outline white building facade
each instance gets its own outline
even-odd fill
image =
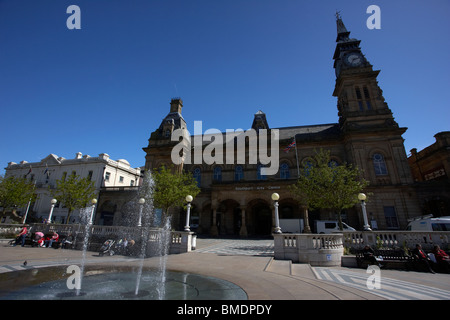
[[[88,177],[94,183],[97,198],[101,187],[120,187],[139,186],[141,173],[141,168],[132,168],[126,159],[111,160],[109,155],[105,153],[99,154],[97,158],[77,152],[74,159],[68,159],[51,154],[46,157],[39,162],[30,163],[26,161],[22,161],[19,163],[10,162],[5,169],[5,177],[11,176],[24,177],[28,180],[35,183],[35,192],[37,195],[36,201],[29,206],[28,215],[32,214],[41,220],[48,219],[51,208],[51,196],[49,190],[56,188],[56,181],[73,174],[84,178]],[[58,223],[66,223],[68,210],[64,205],[58,201],[53,209],[51,222]],[[75,210],[71,215],[69,223],[78,223],[80,220],[79,210]],[[27,213],[27,208],[18,208],[17,213],[23,216]],[[9,221],[1,221],[6,223]]]

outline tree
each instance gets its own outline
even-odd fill
[[[361,172],[358,168],[346,163],[339,165],[330,159],[330,152],[321,149],[314,157],[312,163],[306,163],[302,171],[296,184],[290,188],[291,193],[304,205],[308,208],[315,209],[330,209],[337,213],[340,230],[343,230],[342,223],[342,211],[353,206],[358,203],[357,195],[369,184],[367,180],[361,178]]]
[[[200,192],[200,188],[197,186],[197,182],[191,172],[174,172],[169,168],[164,167],[166,166],[162,166],[156,171],[152,172],[153,186],[153,203],[156,208],[162,208],[163,216],[167,216],[169,208],[179,206],[183,206],[185,203],[185,198],[188,194],[194,197]]]
[[[18,207],[23,207],[27,205],[30,200],[32,201],[36,198],[36,194],[34,192],[34,183],[25,179],[12,176],[5,178],[0,175],[0,203],[3,208],[2,214],[5,214],[7,209]],[[15,214],[15,210],[13,210],[13,214]]]
[[[51,196],[56,199],[68,208],[68,212],[66,221],[66,225],[70,220],[71,213],[75,210],[83,208],[88,206],[90,202],[95,196],[95,189],[94,182],[87,177],[86,178],[82,178],[76,175],[71,175],[67,178],[59,180],[56,180],[56,189],[49,189]]]

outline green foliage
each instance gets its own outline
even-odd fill
[[[165,166],[161,166],[158,171],[152,172],[152,178],[154,183],[153,198],[153,203],[155,207],[162,209],[164,215],[166,215],[169,208],[175,206],[181,206],[185,205],[185,199],[188,194],[195,198],[195,196],[201,191],[191,172],[173,172],[172,168],[166,168]]]
[[[378,249],[382,249],[383,245],[383,242],[381,238],[379,238],[381,237],[377,235],[376,240],[376,248]]]
[[[290,188],[291,193],[303,204],[312,209],[329,209],[335,211],[339,217],[339,224],[342,231],[341,212],[345,209],[353,207],[358,201],[357,195],[368,185],[368,180],[360,179],[361,171],[356,167],[345,163],[338,165],[330,160],[330,152],[321,149],[314,157],[311,164],[306,164],[302,169],[297,183]]]
[[[346,255],[350,255],[352,254],[351,249],[351,247],[345,247],[344,245],[344,250],[343,254]]]
[[[20,178],[12,176],[5,178],[0,175],[0,202],[3,209],[3,215],[7,209],[13,208],[15,206],[19,207],[24,207],[30,200],[34,200],[36,196],[34,192],[34,186],[33,182],[29,181],[24,178]]]
[[[90,202],[95,196],[95,189],[94,182],[87,178],[82,178],[79,176],[71,175],[65,179],[56,180],[56,189],[49,189],[51,196],[56,199],[63,204],[68,208],[68,213],[66,223],[68,223],[70,219],[70,215],[74,210],[83,208],[88,206]]]

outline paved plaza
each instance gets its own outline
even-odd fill
[[[274,253],[274,243],[273,239],[226,239],[206,238],[206,239],[197,239],[198,244],[195,251],[198,253],[210,253],[220,255],[239,255],[260,256],[273,257]]]
[[[367,285],[369,274],[364,269],[337,267],[312,267],[307,264],[295,264],[288,261],[273,260],[273,240],[265,239],[206,239],[198,238],[196,244],[196,250],[189,253],[171,255],[167,257],[167,269],[171,271],[181,271],[213,277],[232,282],[244,290],[249,300],[417,300],[446,300],[450,299],[450,274],[434,274],[395,270],[381,270],[380,288],[369,289]],[[22,270],[37,269],[50,266],[79,264],[82,257],[81,251],[43,248],[19,247],[8,247],[5,242],[0,242],[0,274]],[[100,257],[97,252],[86,252],[86,265],[94,265],[136,266],[140,260],[136,258],[117,255]],[[158,256],[143,260],[146,267],[157,267],[161,261]]]

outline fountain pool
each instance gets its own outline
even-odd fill
[[[139,293],[135,295],[136,275],[139,267],[130,266],[122,267],[112,267],[86,266],[81,290],[77,293],[76,289],[68,289],[67,280],[70,275],[66,273],[67,267],[54,267],[40,268],[0,274],[0,300],[111,300],[158,300],[160,296],[160,275],[158,270],[147,268],[142,269]],[[166,271],[164,287],[165,287],[164,300],[246,300],[247,296],[244,290],[229,281],[207,276],[182,272]]]
[[[239,287],[230,282],[215,278],[195,274],[176,272],[166,270],[166,264],[170,249],[171,231],[171,217],[167,215],[157,217],[153,209],[153,182],[150,172],[146,172],[141,186],[125,205],[121,208],[126,218],[122,219],[121,224],[110,239],[132,239],[139,243],[138,261],[137,265],[123,266],[111,265],[104,267],[86,265],[86,255],[94,235],[92,224],[95,206],[85,208],[79,211],[85,226],[77,236],[82,236],[82,258],[80,262],[81,266],[76,266],[37,268],[0,274],[0,299],[13,300],[31,300],[42,299],[46,300],[63,299],[113,300],[134,299],[165,300],[193,300],[197,299],[206,300],[210,299],[219,300],[236,300],[247,299],[246,293]],[[156,269],[144,268],[144,260],[150,255],[160,260]]]

